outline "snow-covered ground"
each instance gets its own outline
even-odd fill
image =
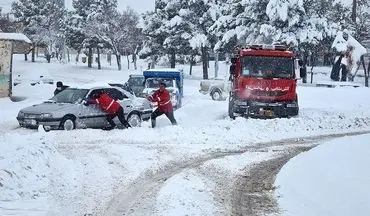
[[[210,156],[219,153],[239,151],[249,147],[283,139],[308,138],[320,135],[337,134],[370,130],[370,114],[368,97],[370,89],[362,87],[321,88],[315,87],[299,86],[300,115],[296,118],[263,120],[238,118],[232,121],[227,114],[227,101],[212,101],[208,95],[203,95],[198,92],[201,73],[201,66],[196,66],[191,77],[186,75],[183,107],[174,113],[179,126],[172,126],[165,117],[160,117],[157,122],[158,128],[152,129],[147,121],[141,127],[124,130],[103,131],[90,129],[71,131],[53,131],[49,133],[19,128],[15,118],[20,109],[51,97],[55,86],[41,83],[32,86],[25,82],[14,87],[13,92],[15,96],[28,98],[19,102],[13,102],[6,98],[0,99],[1,112],[0,131],[0,215],[120,215],[114,209],[119,210],[118,199],[131,201],[133,197],[126,197],[125,194],[141,196],[136,189],[152,187],[152,182],[146,182],[150,177],[164,179],[163,185],[157,188],[157,193],[153,194],[152,212],[128,212],[132,215],[216,215],[228,215],[227,211],[217,200],[220,190],[226,193],[231,191],[217,187],[221,181],[232,184],[234,176],[239,174],[254,163],[276,157],[276,151],[248,152],[241,154],[215,158]],[[105,63],[102,70],[88,69],[86,65],[71,63],[66,64],[54,63],[49,64],[41,58],[35,63],[21,61],[23,56],[15,56],[14,75],[18,77],[34,74],[52,78],[56,81],[62,80],[66,85],[86,83],[105,80],[125,81],[131,73],[140,73],[146,64],[140,61],[137,71],[126,69],[128,65],[123,65],[123,71],[117,71],[115,65],[110,66]],[[227,65],[221,62],[219,75],[227,75]],[[171,174],[160,176],[171,166]],[[189,65],[179,65],[187,73]],[[211,178],[216,173],[223,177]],[[285,190],[281,190],[279,194],[284,197]],[[283,188],[284,180],[278,183]],[[328,71],[328,68],[316,68]],[[342,163],[331,163],[338,166]],[[287,176],[285,181],[291,181]],[[226,205],[228,201],[221,201]],[[287,205],[281,207],[289,209]],[[213,70],[212,63],[210,76]]]
[[[370,135],[363,135],[356,137],[347,137],[331,141],[312,150],[301,154],[291,160],[283,167],[276,180],[277,194],[281,208],[285,215],[289,216],[334,215],[338,216],[355,215],[370,215],[370,207],[368,203],[370,199],[370,175],[368,171],[370,165],[369,160],[370,150],[369,143]]]

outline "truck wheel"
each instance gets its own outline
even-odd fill
[[[234,120],[235,120],[234,109],[234,98],[230,95],[229,99],[229,103],[228,112],[230,118]]]
[[[222,93],[219,89],[215,89],[213,90],[212,90],[211,94],[211,98],[216,101],[218,101],[222,99]]]
[[[297,116],[299,113],[298,96],[296,96],[296,99],[297,107],[293,109],[291,109],[291,113],[288,115],[293,116]]]

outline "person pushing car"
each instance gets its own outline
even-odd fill
[[[101,93],[96,93],[92,98],[88,100],[88,104],[97,104],[104,112],[108,113],[106,119],[112,127],[108,128],[105,129],[113,129],[117,126],[113,120],[116,116],[124,127],[128,128],[132,126],[126,120],[124,115],[124,111],[121,105],[108,94],[105,92],[99,92]]]
[[[151,95],[147,97],[148,100],[152,102],[156,102],[158,103],[158,107],[151,115],[151,124],[153,129],[156,125],[156,119],[157,117],[163,115],[161,114],[165,114],[170,121],[171,121],[172,125],[177,125],[177,122],[174,116],[170,93],[166,90],[166,84],[163,82],[161,82],[158,90],[157,90]]]

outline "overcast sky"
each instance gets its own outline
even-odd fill
[[[154,8],[154,6],[155,0],[118,0],[120,9],[124,9],[128,6],[132,8],[136,11],[140,13],[142,13],[149,10],[153,10]],[[9,12],[10,11],[11,3],[12,2],[16,0],[0,0],[0,7],[2,7],[5,12]],[[348,5],[350,5],[351,4],[353,0],[334,0],[336,1],[340,1]],[[67,7],[71,8],[72,2],[72,0],[65,0],[66,2]]]
[[[149,10],[153,10],[154,8],[154,6],[155,0],[118,0],[119,6],[120,9],[124,9],[129,6],[130,7],[136,11],[140,13],[142,13]],[[0,7],[2,7],[4,12],[9,12],[11,7],[11,2],[16,1],[14,0],[0,0]],[[72,7],[72,0],[65,0],[66,4],[67,7],[70,8]]]
[[[126,7],[130,7],[136,11],[137,12],[142,13],[149,10],[153,10],[154,8],[154,6],[155,0],[118,0],[118,5],[120,9],[125,9]],[[72,7],[72,0],[65,0],[66,4],[67,7],[70,8]],[[0,1],[4,1],[2,0],[0,0]]]

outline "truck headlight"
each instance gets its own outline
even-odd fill
[[[236,100],[235,103],[237,105],[245,106],[249,104],[245,101],[240,101]]]
[[[285,105],[290,108],[297,107],[298,107],[298,104],[296,103],[289,103]]]
[[[52,116],[52,114],[48,113],[44,113],[40,115],[40,118],[51,118]]]

